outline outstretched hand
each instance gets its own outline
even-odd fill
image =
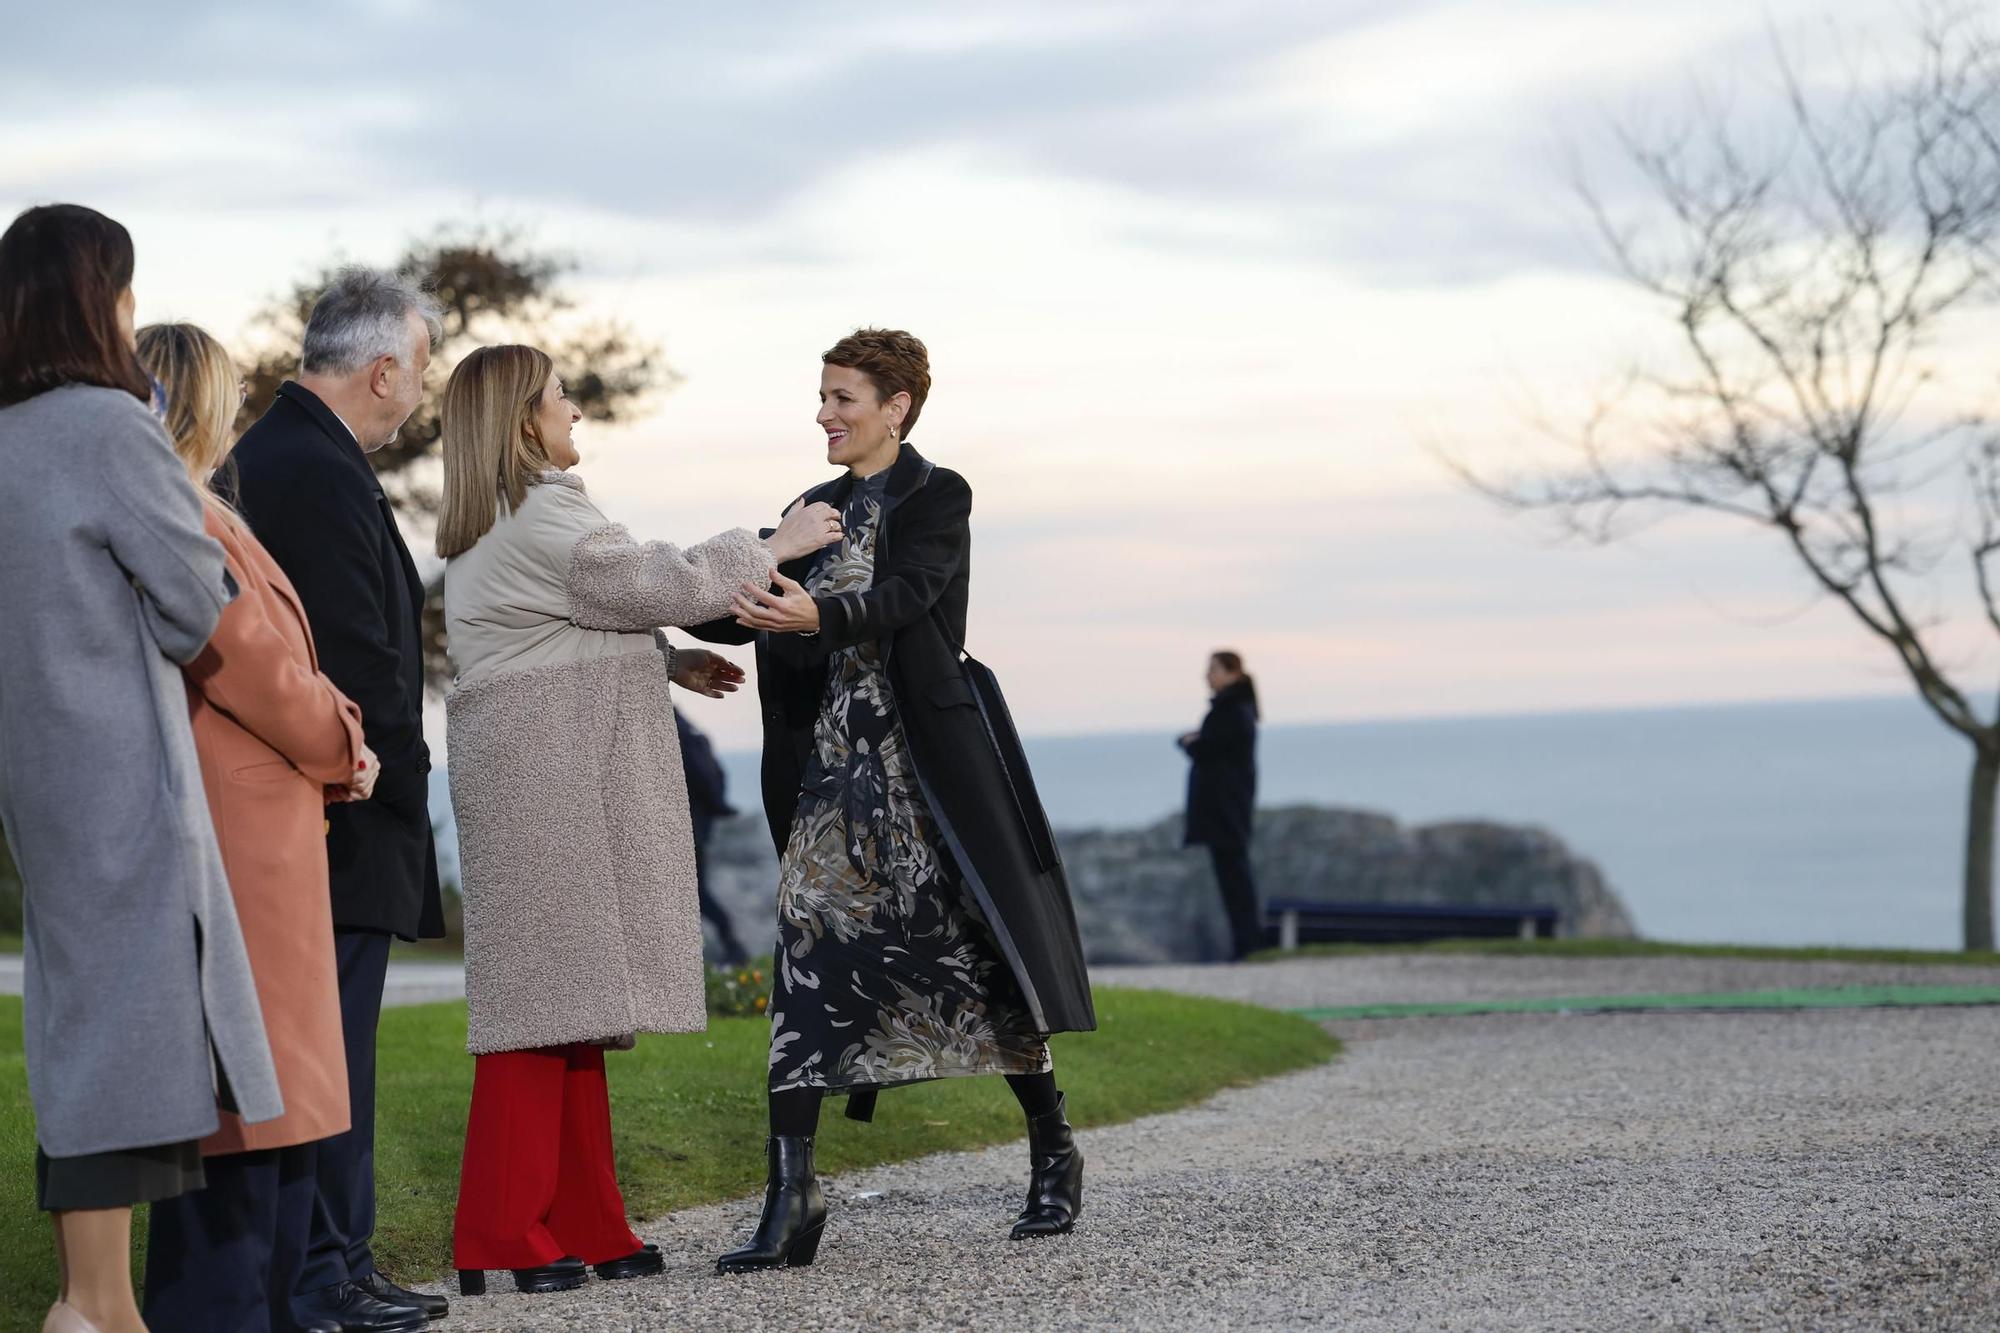
[[[816,601],[799,583],[780,572],[773,572],[773,580],[777,593],[746,583],[733,601],[733,609],[737,623],[751,629],[774,633],[816,633],[820,627],[820,619]]]
[[[718,698],[736,690],[746,678],[744,671],[718,654],[704,649],[675,649],[673,683],[707,697]]]

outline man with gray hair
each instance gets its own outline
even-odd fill
[[[375,1220],[374,1127],[376,1033],[391,940],[442,936],[443,919],[427,798],[429,757],[422,730],[424,687],[421,618],[424,588],[367,456],[392,441],[423,397],[425,371],[441,328],[436,301],[394,276],[359,268],[343,270],[320,297],[306,324],[300,376],[281,385],[272,406],[244,435],[234,451],[241,512],[294,586],[313,633],[322,671],[362,709],[366,740],[382,764],[371,801],[329,805],[327,835],[337,968],[351,1114],[350,1130],[302,1149],[308,1157],[279,1172],[281,1201],[272,1280],[290,1277],[291,1308],[301,1326],[387,1333],[418,1328],[447,1312],[444,1300],[405,1291],[375,1269],[370,1243]]]

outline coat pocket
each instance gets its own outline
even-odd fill
[[[941,709],[955,707],[977,707],[977,701],[963,676],[955,676],[933,682],[923,688],[925,696],[932,706]]]
[[[295,774],[296,770],[288,760],[278,759],[232,769],[230,776],[232,780],[245,783],[269,783],[281,781]]]

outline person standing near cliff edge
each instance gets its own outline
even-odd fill
[[[1263,930],[1250,854],[1256,785],[1256,737],[1260,713],[1253,679],[1245,672],[1240,654],[1222,649],[1210,655],[1206,678],[1213,695],[1208,713],[1199,730],[1179,737],[1178,745],[1191,759],[1183,845],[1209,847],[1232,935],[1233,958],[1240,960],[1263,944]]]

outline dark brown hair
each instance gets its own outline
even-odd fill
[[[117,299],[134,277],[134,253],[129,231],[115,220],[81,205],[61,204],[32,207],[19,215],[0,238],[0,406],[17,403],[64,384],[80,383],[123,390],[144,402],[151,400],[151,382],[118,327]]]
[[[909,394],[911,404],[898,432],[903,440],[909,437],[927,397],[931,382],[927,350],[921,341],[905,331],[863,327],[843,338],[821,356],[824,364],[860,370],[876,389],[880,401],[901,392]]]
[[[1254,679],[1245,672],[1241,655],[1232,650],[1217,650],[1211,654],[1211,660],[1226,671],[1239,676],[1248,691],[1253,714],[1261,720],[1261,708],[1257,698]]]

